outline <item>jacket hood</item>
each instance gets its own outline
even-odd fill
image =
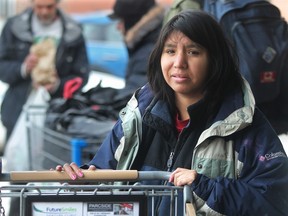
[[[31,8],[29,8],[14,18],[12,18],[11,29],[14,35],[20,39],[21,40],[31,42],[33,41],[33,35],[31,29],[31,19],[33,11]],[[65,42],[65,43],[69,43],[74,41],[81,36],[82,32],[81,28],[76,22],[66,15],[60,10],[58,10],[58,14],[61,20],[62,20],[64,31],[62,38]]]
[[[144,15],[142,17],[135,25],[128,30],[126,34],[124,39],[128,48],[129,49],[133,49],[141,40],[151,32],[158,28],[161,28],[165,11],[164,7],[160,6],[161,5],[157,5],[152,8]]]
[[[228,136],[249,126],[252,122],[255,110],[255,100],[250,86],[247,81],[243,78],[242,94],[242,98],[237,94],[230,97],[226,98],[217,115],[213,124],[207,129],[202,133],[199,139],[199,144],[210,136]],[[242,104],[239,107],[239,102]],[[220,116],[225,116],[223,117]]]

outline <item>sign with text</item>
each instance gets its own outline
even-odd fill
[[[73,195],[69,196],[31,196],[25,198],[25,216],[36,216],[112,216],[116,215],[119,216],[123,215],[134,216],[142,216],[147,215],[147,197],[143,195],[106,195],[80,196]]]

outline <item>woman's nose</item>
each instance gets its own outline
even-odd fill
[[[184,55],[181,53],[180,53],[176,55],[174,62],[174,68],[177,68],[186,69],[188,65]]]

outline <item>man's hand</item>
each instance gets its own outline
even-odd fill
[[[194,180],[195,180],[197,176],[197,172],[194,170],[187,169],[181,168],[177,168],[171,175],[169,179],[169,183],[170,182],[174,183],[175,186],[178,186],[191,185]]]
[[[38,63],[38,58],[35,54],[31,54],[31,53],[25,58],[24,62],[26,69],[26,75],[29,75],[31,72],[35,67]]]
[[[33,80],[33,85],[35,89],[39,88],[41,86],[45,88],[49,93],[54,93],[58,88],[60,84],[60,80],[58,76],[56,70],[54,73],[50,74],[49,78],[45,78],[45,83],[44,81],[40,83]]]
[[[56,71],[55,71],[50,79],[51,79],[51,83],[46,83],[48,84],[43,85],[48,92],[53,93],[57,90],[60,84],[60,80]]]

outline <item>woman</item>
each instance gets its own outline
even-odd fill
[[[164,26],[150,58],[148,77],[149,83],[137,92],[128,103],[126,108],[121,111],[119,120],[90,163],[81,168],[86,169],[135,169],[145,171],[172,171],[170,182],[178,186],[191,185],[197,214],[206,215],[286,215],[288,208],[288,161],[280,141],[262,113],[255,106],[255,102],[250,88],[246,81],[242,79],[238,70],[237,59],[235,52],[229,45],[216,21],[204,12],[198,11],[185,11],[174,17]],[[65,170],[74,179],[83,177],[81,169],[73,163],[55,167],[58,171]],[[159,206],[159,215],[168,215],[165,201],[163,199]],[[183,211],[178,214],[183,216]]]

